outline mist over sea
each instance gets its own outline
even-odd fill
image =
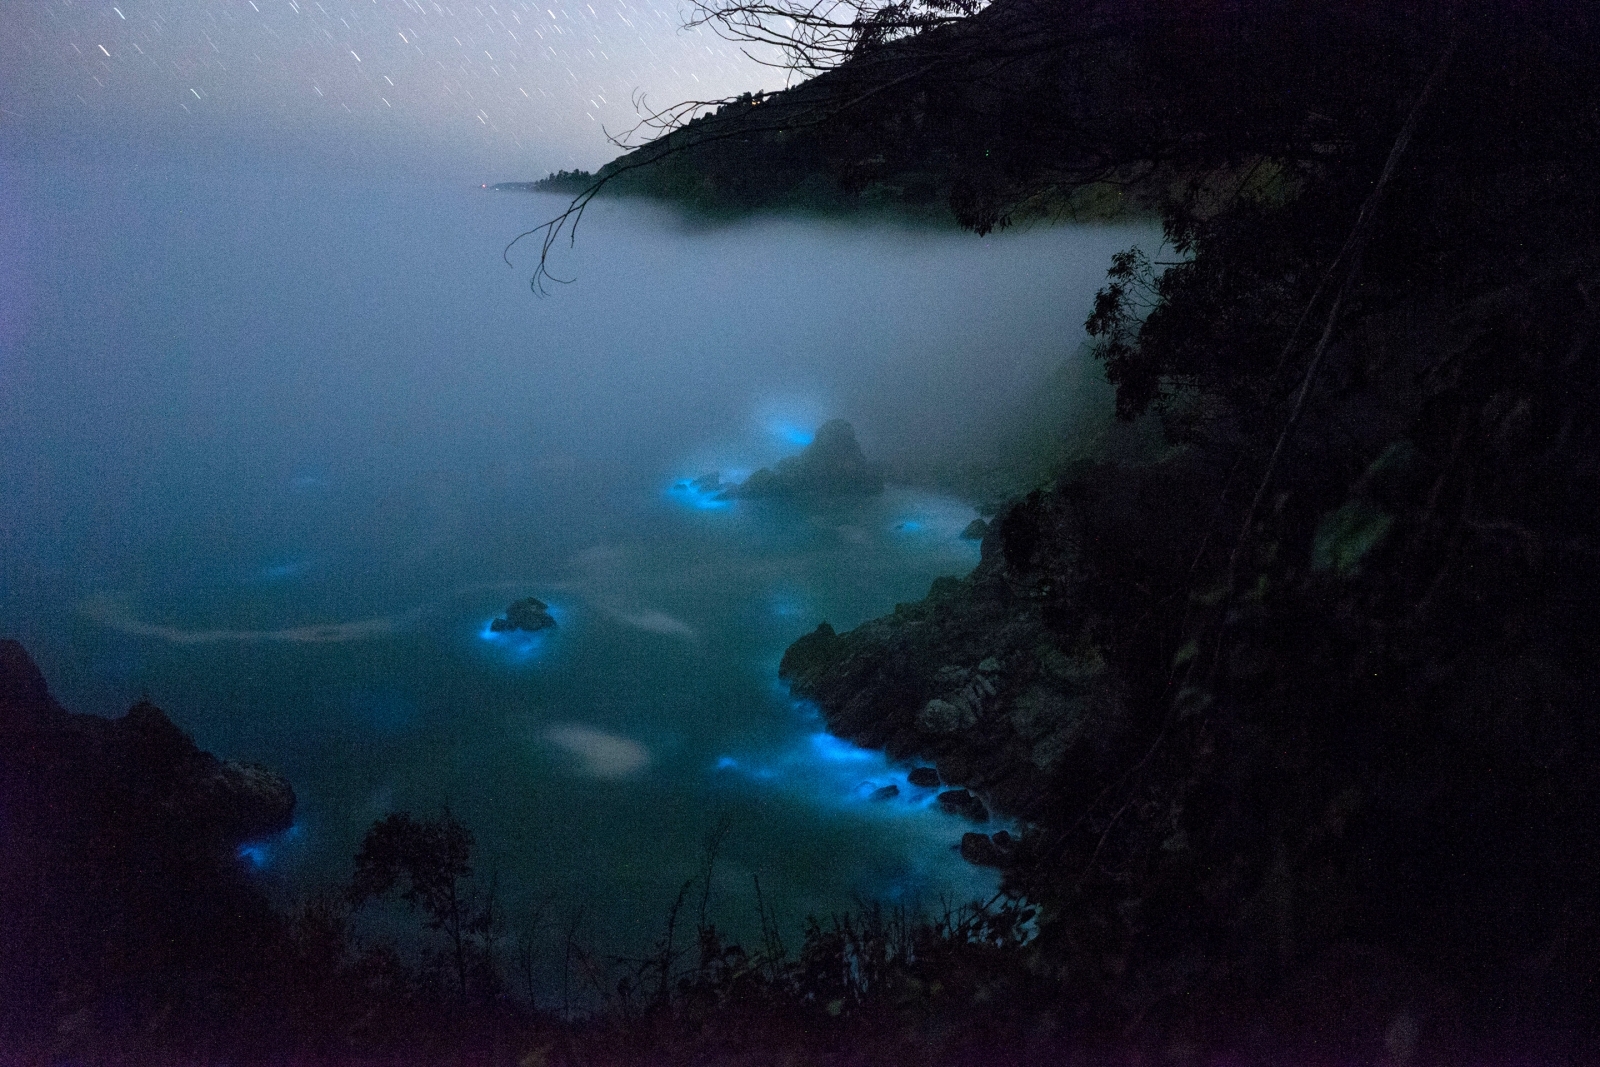
[[[712,905],[733,928],[753,924],[752,874],[785,923],[868,898],[933,904],[992,892],[993,878],[952,851],[963,829],[879,757],[832,740],[775,678],[783,647],[825,619],[842,630],[924,594],[933,577],[969,571],[979,550],[957,536],[974,514],[970,504],[911,487],[813,512],[757,501],[718,506],[672,486],[709,470],[736,477],[798,450],[822,420],[849,418],[873,460],[955,461],[990,438],[1080,345],[1082,321],[1112,253],[1148,235],[1134,228],[1051,228],[997,236],[781,219],[709,228],[648,204],[597,202],[552,269],[576,281],[539,300],[528,289],[536,242],[500,260],[506,241],[564,207],[562,198],[489,193],[432,165],[353,167],[347,157],[218,142],[203,153],[34,141],[0,148],[0,634],[21,638],[69,709],[115,715],[146,694],[210,750],[282,771],[301,797],[296,829],[240,857],[284,893],[342,879],[364,827],[391,809],[430,813],[447,804],[477,833],[480,869],[497,873],[511,924],[529,900],[584,907],[593,941],[622,951],[649,940],[717,821],[730,822]],[[514,598],[545,598],[561,625],[535,637],[490,634],[486,624]],[[901,797],[874,804],[864,794],[896,781]]]

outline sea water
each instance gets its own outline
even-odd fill
[[[284,897],[340,882],[366,826],[390,811],[453,812],[475,832],[479,875],[495,877],[510,932],[535,900],[551,915],[583,913],[587,938],[605,952],[649,944],[715,826],[727,825],[708,907],[729,928],[754,926],[754,880],[783,925],[871,900],[936,907],[992,894],[997,879],[954,851],[966,826],[905,780],[906,768],[835,738],[776,678],[783,648],[825,619],[842,630],[923,595],[934,577],[971,570],[979,547],[960,538],[973,506],[911,485],[823,507],[715,499],[681,484],[712,470],[732,479],[801,449],[822,420],[850,418],[873,459],[957,459],[1077,350],[1083,317],[1111,253],[1149,234],[1124,228],[1054,228],[998,237],[788,219],[700,227],[648,204],[597,202],[552,267],[571,281],[539,299],[527,286],[538,242],[502,246],[566,205],[560,198],[495,193],[423,168],[351,168],[347,161],[224,147],[201,153],[68,144],[10,146],[0,168],[0,632],[23,639],[70,708],[112,715],[148,695],[209,750],[283,772],[300,796],[294,829],[241,850],[240,861]],[[559,626],[536,634],[493,632],[490,620],[526,595],[546,600]]]

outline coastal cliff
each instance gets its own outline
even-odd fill
[[[295,792],[286,780],[263,767],[219,759],[201,750],[160,709],[143,700],[118,720],[68,712],[52,697],[41,673],[18,641],[0,640],[0,897],[0,994],[7,1006],[0,1024],[0,1047],[34,1047],[63,1017],[100,1034],[116,1032],[119,1016],[163,1020],[176,1027],[184,1017],[215,1018],[253,979],[278,935],[278,923],[239,855],[240,846],[290,827],[295,807]]]

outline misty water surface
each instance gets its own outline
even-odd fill
[[[978,549],[956,535],[974,514],[969,504],[901,486],[877,500],[807,513],[767,503],[715,507],[670,489],[676,480],[715,469],[734,475],[798,450],[820,420],[847,417],[877,460],[959,458],[1078,347],[1082,319],[1111,254],[1144,235],[1125,229],[1053,229],[993,238],[789,220],[704,229],[642,204],[598,204],[555,269],[578,279],[541,301],[526,289],[531,256],[500,262],[506,240],[560,208],[558,199],[486,193],[469,183],[222,146],[205,162],[133,150],[12,145],[0,166],[0,631],[24,640],[69,708],[115,715],[146,693],[208,749],[283,771],[301,796],[297,828],[240,858],[284,891],[342,878],[363,828],[388,810],[451,807],[470,825],[512,911],[548,893],[565,909],[584,902],[595,942],[625,949],[652,935],[712,824],[731,820],[714,905],[732,926],[749,925],[751,874],[787,921],[868,898],[933,901],[987,893],[993,876],[966,866],[951,849],[964,828],[909,789],[888,805],[861,796],[905,771],[829,738],[775,680],[782,648],[825,618],[843,629],[923,594],[933,577],[970,570]],[[549,600],[562,626],[535,638],[488,635],[487,621],[525,594]]]

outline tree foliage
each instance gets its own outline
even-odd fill
[[[422,913],[426,927],[446,936],[459,992],[465,997],[471,975],[488,976],[493,968],[485,966],[497,932],[493,890],[480,891],[467,883],[473,873],[471,862],[474,842],[472,832],[447,809],[434,819],[418,820],[406,812],[392,813],[374,823],[366,833],[356,856],[348,897],[354,907],[395,892],[411,908]]]

